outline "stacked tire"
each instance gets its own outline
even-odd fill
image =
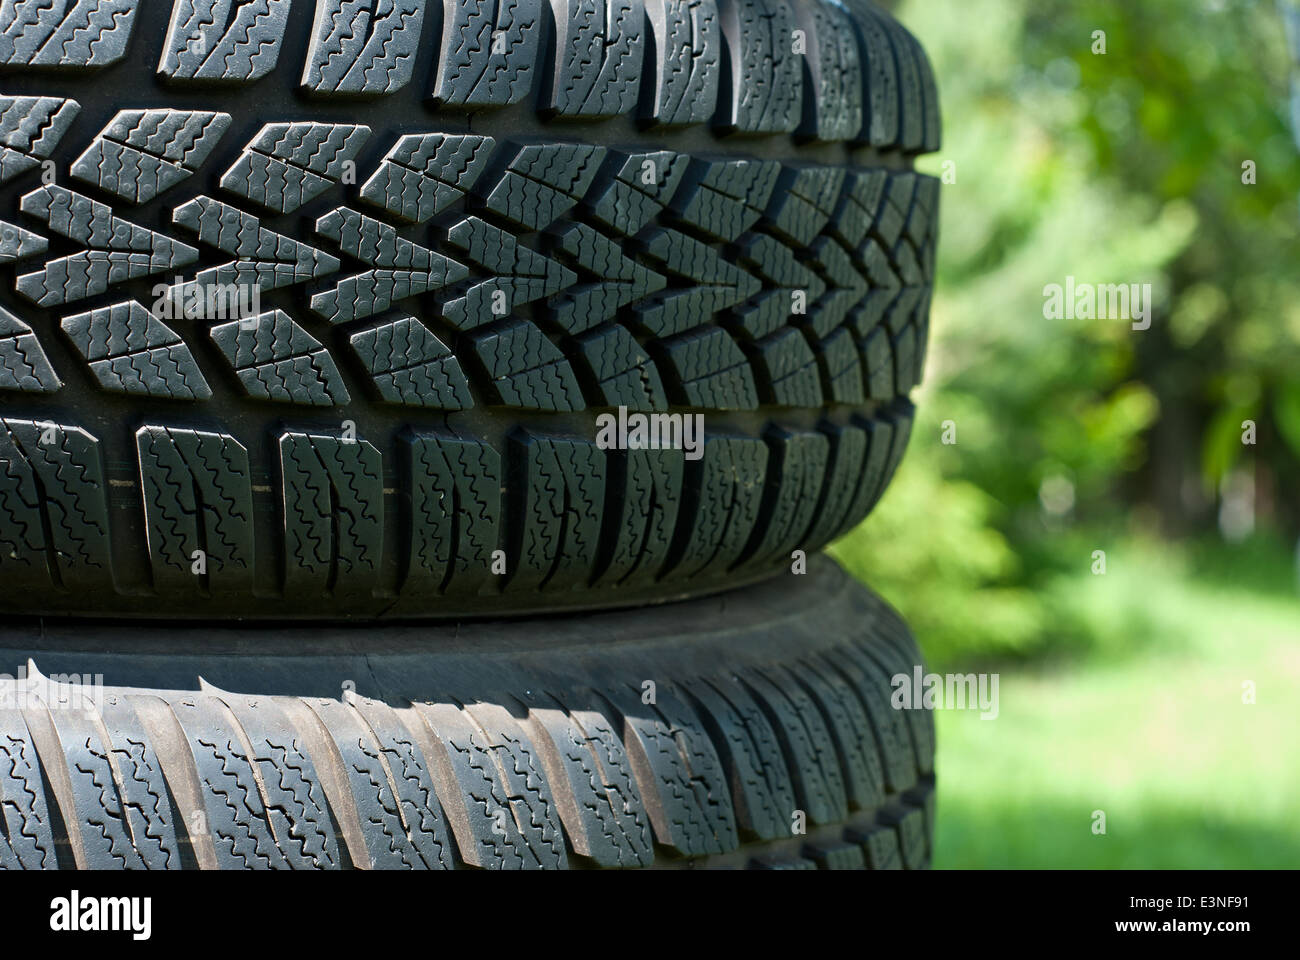
[[[0,866],[31,868],[925,866],[933,827],[933,732],[929,717],[890,709],[890,678],[920,661],[899,618],[817,551],[861,522],[882,494],[905,449],[925,353],[936,238],[937,182],[911,166],[940,142],[933,73],[919,44],[884,12],[857,0],[178,0],[17,0],[0,11],[0,588],[0,670],[26,680],[0,681]],[[601,424],[638,417],[703,425],[698,444],[656,449],[603,441]]]

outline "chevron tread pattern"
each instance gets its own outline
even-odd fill
[[[0,405],[0,572],[26,588],[0,592],[3,612],[113,612],[144,616],[456,616],[645,602],[767,577],[846,532],[872,509],[900,459],[914,414],[908,396],[923,377],[937,239],[939,181],[910,169],[914,155],[939,148],[939,111],[929,64],[910,33],[862,0],[175,0],[0,0],[0,61],[45,67],[58,96],[0,95]],[[704,417],[694,450],[607,445],[600,425],[618,415],[644,415],[680,441]]]

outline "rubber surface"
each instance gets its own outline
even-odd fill
[[[907,32],[868,4],[807,0],[174,0],[5,0],[0,6],[0,530],[0,610],[205,618],[452,616],[634,604],[715,590],[773,573],[855,525],[873,505],[903,450],[926,347],[938,182],[911,172],[912,157],[939,145],[938,104],[926,56]],[[632,413],[703,414],[704,454],[602,448],[596,417],[621,407]]]
[[[29,656],[46,678],[105,678],[95,705],[83,706],[57,683],[0,706],[0,868],[526,868],[615,867],[913,868],[928,865],[934,813],[932,715],[891,708],[889,678],[921,662],[899,617],[825,557],[815,557],[807,575],[632,614],[602,613],[454,627],[380,626],[359,638],[357,628],[190,628],[180,641],[171,628],[10,623],[0,628],[0,662],[13,676]]]

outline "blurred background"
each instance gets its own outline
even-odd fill
[[[944,149],[917,162],[923,172],[943,176],[938,281],[927,370],[909,453],[883,502],[833,553],[907,616],[934,670],[1000,672],[1000,716],[939,710],[939,815],[935,867],[1300,867],[1300,157],[1291,130],[1291,62],[1284,3],[1243,0],[913,0],[892,6],[933,58],[944,110]],[[1136,332],[1126,320],[1045,320],[1043,287],[1071,276],[1086,283],[1153,284],[1151,328]],[[943,421],[953,421],[956,443],[941,442]],[[1092,832],[1097,810],[1106,812],[1106,834]]]

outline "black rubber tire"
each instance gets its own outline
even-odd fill
[[[629,614],[608,612],[453,627],[381,626],[360,639],[356,627],[190,627],[180,640],[172,628],[56,623],[0,626],[0,664],[33,660],[46,678],[106,678],[98,705],[82,709],[68,687],[49,681],[16,706],[0,707],[0,867],[157,868],[493,868],[653,866],[882,868],[927,866],[933,825],[933,727],[930,712],[892,710],[890,678],[920,663],[912,638],[895,613],[822,556],[803,577]]]
[[[933,78],[921,47],[889,17],[863,2],[736,0],[262,0],[255,3],[15,0],[0,19],[0,239],[0,609],[11,612],[206,618],[461,616],[636,604],[712,591],[767,576],[854,526],[873,505],[903,451],[927,339],[938,181],[912,172],[912,157],[940,143]],[[608,450],[597,444],[598,416],[621,406],[633,413],[703,414],[706,439],[701,460],[678,451]],[[236,283],[260,299],[249,318],[183,316],[193,293]]]

